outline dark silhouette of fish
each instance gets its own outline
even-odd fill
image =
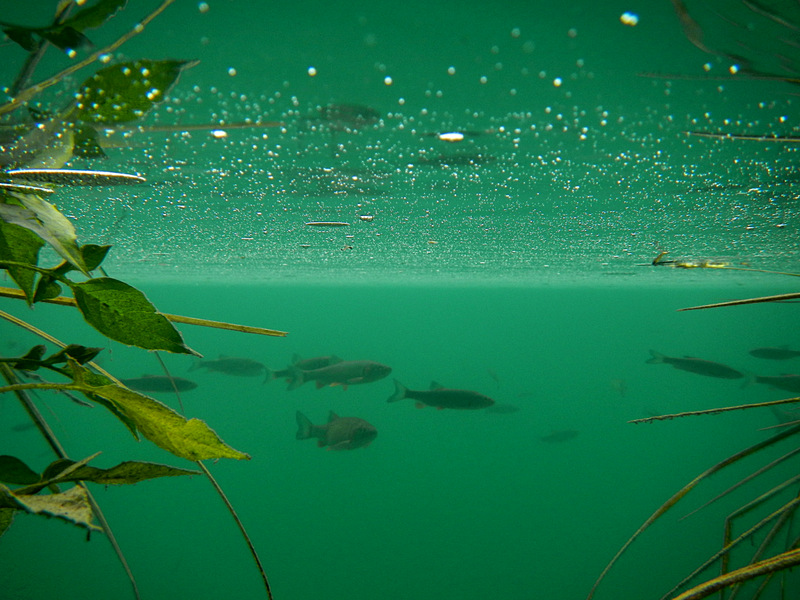
[[[298,427],[296,438],[300,440],[314,438],[318,439],[317,446],[322,447],[327,446],[327,450],[348,450],[368,446],[377,436],[376,428],[363,419],[355,417],[340,417],[331,410],[327,424],[323,425],[315,425],[304,415],[298,410],[296,416]]]
[[[386,401],[394,402],[407,398],[413,399],[417,408],[421,408],[427,405],[440,409],[484,409],[495,404],[494,400],[476,391],[445,388],[436,382],[431,382],[430,390],[411,390],[395,379],[395,393]]]
[[[295,389],[309,381],[314,381],[318,389],[327,386],[341,386],[345,389],[350,385],[360,384],[373,382],[386,377],[391,373],[391,367],[372,361],[341,361],[321,368],[310,370],[303,370],[293,365],[289,369],[290,382],[288,386],[289,391]]]
[[[758,358],[772,360],[786,360],[797,357],[800,357],[800,351],[795,350],[791,350],[786,346],[782,346],[780,347],[761,347],[749,351],[749,354]]]
[[[336,355],[316,357],[305,359],[296,354],[293,355],[291,365],[284,369],[280,370],[270,370],[268,379],[274,379],[281,378],[288,379],[291,375],[290,371],[292,367],[304,370],[315,370],[343,361]]]
[[[540,437],[540,440],[549,443],[559,443],[568,441],[573,439],[579,435],[579,431],[573,430],[564,430],[560,431],[556,431],[548,435]]]
[[[251,377],[258,376],[267,372],[265,365],[252,359],[226,356],[221,356],[217,360],[199,361],[197,362],[188,370],[192,371],[196,369],[204,368],[208,371],[222,373],[227,375],[245,377]]]
[[[744,373],[720,363],[692,357],[670,357],[650,349],[652,358],[646,361],[649,364],[657,364],[664,363],[672,365],[674,368],[710,377],[729,379],[738,379],[744,377]]]
[[[125,379],[120,380],[124,385],[133,390],[143,392],[173,392],[177,389],[180,392],[192,390],[198,387],[196,382],[183,378],[152,375],[143,375],[142,377]]]
[[[319,115],[318,119],[326,123],[329,128],[338,131],[347,131],[375,125],[381,120],[381,114],[377,110],[371,107],[363,105],[346,103],[332,103],[318,109]]]
[[[774,376],[755,376],[754,378],[755,382],[767,385],[790,392],[800,394],[800,375],[796,374],[784,374],[786,375]]]

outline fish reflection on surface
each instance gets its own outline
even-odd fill
[[[563,430],[559,431],[556,431],[548,435],[540,437],[540,440],[549,443],[559,443],[568,441],[573,439],[579,435],[579,431],[575,430]]]
[[[736,379],[744,377],[744,373],[720,363],[692,357],[670,357],[650,349],[652,358],[645,361],[649,364],[669,364],[675,368],[689,372],[710,377],[726,379]]]
[[[332,411],[329,414],[328,424],[322,425],[315,425],[304,415],[298,410],[296,416],[298,427],[295,439],[302,440],[312,438],[317,438],[319,447],[327,446],[329,450],[348,450],[368,446],[377,436],[377,430],[369,423],[361,418],[353,417],[340,417]]]

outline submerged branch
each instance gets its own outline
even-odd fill
[[[754,298],[717,303],[697,306],[678,309],[679,312],[682,311],[696,310],[729,306],[743,305],[748,304],[768,302],[779,302],[789,300],[800,299],[800,293],[787,293],[789,294],[784,294]]]
[[[9,385],[6,390],[14,392],[25,410],[42,435],[57,457],[61,459],[69,458],[64,449],[34,403],[20,386],[18,378],[12,369],[6,364],[0,363],[0,373]],[[93,513],[107,537],[130,581],[136,600],[140,599],[138,587],[132,571],[99,505],[86,485],[82,482],[76,483],[84,488]],[[8,388],[17,388],[12,391]]]
[[[251,554],[253,557],[263,580],[268,599],[272,600],[273,598],[269,582],[265,571],[255,548],[244,526],[224,492],[205,465],[201,461],[197,461],[197,465],[199,466],[211,483],[225,504],[235,521],[246,542]]]
[[[761,403],[746,404],[698,411],[691,411],[687,412],[663,415],[631,420],[627,423],[637,424],[650,422],[660,420],[670,420],[674,418],[678,418],[688,416],[694,416],[720,413],[761,407],[800,402],[800,396],[792,398],[774,401],[770,401]]]
[[[163,313],[159,313],[172,322],[193,325],[208,327],[255,334],[280,337],[284,337],[289,334],[287,332],[250,326],[234,324],[190,317]],[[24,294],[19,290],[11,288],[0,287],[0,297],[5,297],[25,300]],[[65,306],[76,307],[75,299],[63,296],[58,297],[42,301],[45,302]]]

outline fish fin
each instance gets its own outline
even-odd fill
[[[331,355],[330,358],[329,364],[331,365],[343,362],[343,359],[341,358],[337,355]]]
[[[747,388],[757,382],[757,379],[755,374],[747,372],[743,373],[745,374],[744,380],[740,387],[743,389]]]
[[[265,372],[265,379],[264,377],[263,383],[270,381],[275,378],[275,372],[270,369],[266,367],[264,368]]]
[[[435,381],[431,381],[429,390],[435,390],[444,389],[444,386],[439,383]]]
[[[415,406],[418,410],[419,409],[425,408],[425,404],[421,402],[417,401],[415,402]]]
[[[312,437],[311,432],[313,426],[310,420],[304,415],[300,411],[296,411],[296,418],[298,426],[298,430],[296,434],[296,439],[300,440],[307,439]]]
[[[658,364],[664,362],[665,355],[656,351],[651,349],[650,353],[652,357],[645,362],[648,364]]]
[[[291,360],[291,364],[296,364],[303,360],[302,356],[296,353],[295,352],[292,356]]]
[[[394,382],[395,386],[395,391],[393,395],[388,398],[387,402],[395,402],[403,399],[407,397],[408,388],[407,388],[397,380],[395,378]]]
[[[320,439],[317,442],[317,446],[321,448],[325,446],[325,444],[324,440]],[[328,450],[333,449],[329,447]]]
[[[328,423],[329,423],[340,418],[334,411],[330,411],[329,414]]]
[[[327,384],[319,380],[316,380],[315,383],[316,389],[321,389],[321,388],[326,386]],[[332,386],[339,385],[335,383],[331,383],[333,384],[329,384]]]
[[[305,382],[303,376],[303,371],[295,367],[292,366],[288,368],[288,374],[289,382],[287,390],[293,390],[298,388]]]

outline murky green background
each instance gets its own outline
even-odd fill
[[[789,397],[763,385],[713,379],[647,363],[651,350],[718,361],[753,375],[797,373],[799,364],[758,360],[747,353],[757,346],[797,345],[798,317],[794,304],[758,305],[688,313],[674,312],[684,306],[797,290],[792,278],[754,273],[641,267],[663,250],[675,257],[725,260],[736,266],[797,271],[797,145],[689,138],[685,130],[791,135],[798,118],[794,87],[784,82],[723,79],[731,63],[689,43],[670,3],[417,2],[273,3],[216,0],[204,12],[193,2],[178,2],[122,49],[122,58],[198,58],[147,124],[280,121],[284,126],[230,131],[220,140],[204,132],[136,133],[103,162],[75,161],[74,167],[139,171],[150,183],[138,188],[59,191],[57,205],[76,220],[82,241],[113,244],[108,273],[138,286],[162,311],[286,330],[290,336],[279,340],[182,327],[188,345],[207,356],[249,356],[277,370],[296,353],[380,361],[393,367],[391,378],[366,385],[318,390],[192,371],[189,357],[163,357],[174,375],[195,379],[200,387],[182,396],[187,415],[205,419],[227,443],[253,456],[249,462],[222,461],[211,467],[252,535],[278,598],[582,598],[625,539],[675,490],[712,464],[769,435],[759,429],[778,422],[768,410],[638,425],[626,421],[644,416]],[[146,598],[261,597],[260,580],[225,508],[203,477],[192,477],[95,490]],[[699,515],[677,520],[790,446],[783,446],[704,484],[633,546],[598,591],[598,598],[658,598],[719,547],[724,516],[793,471],[774,472]],[[131,597],[128,582],[106,540],[57,522],[21,516],[0,542],[0,595],[9,598]],[[73,458],[102,451],[97,467],[134,459],[181,464],[147,443],[136,443],[109,414],[43,395],[41,406]],[[689,4],[709,47],[745,53],[765,72],[789,72],[776,58],[785,29],[733,3]],[[5,300],[5,309],[70,342],[108,346],[102,364],[120,378],[160,372],[155,357],[108,342],[82,326],[66,322],[64,308],[40,306],[31,311]],[[479,391],[520,410],[510,414],[415,409],[411,400],[387,405],[394,378],[417,390],[431,382]],[[380,432],[370,448],[330,453],[295,437],[297,409],[319,424],[332,411],[369,420]],[[13,429],[25,419],[13,401],[1,398],[0,441],[38,469],[52,459],[32,432]],[[362,103],[382,113],[381,123],[348,134],[306,124],[328,103]],[[157,4],[134,3],[92,38],[108,44]],[[2,20],[46,23],[52,5],[0,2]],[[0,324],[0,353],[19,354],[37,340]],[[452,130],[482,133],[451,145],[427,135]],[[13,75],[22,54],[3,46],[3,73]],[[546,443],[539,438],[568,428],[581,433],[565,443]],[[349,221],[347,228],[314,230],[303,223],[321,220]],[[65,59],[52,52],[41,71],[64,67]],[[619,22],[625,10],[640,15],[635,28]]]

